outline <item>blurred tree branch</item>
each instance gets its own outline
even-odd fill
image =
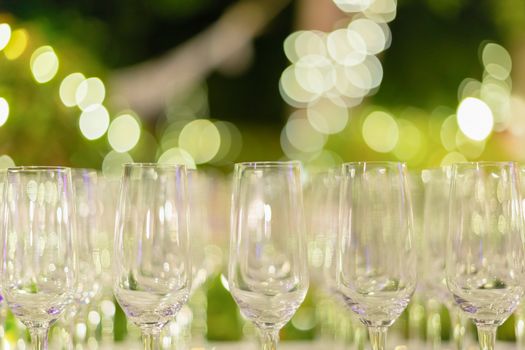
[[[110,78],[110,87],[113,98],[113,103],[118,107],[124,107],[131,108],[146,118],[152,117],[161,112],[168,100],[174,96],[185,91],[201,81],[213,70],[229,59],[242,52],[264,29],[269,22],[286,7],[290,0],[241,0],[228,8],[218,20],[205,30],[186,42],[176,47],[162,56],[115,72]]]

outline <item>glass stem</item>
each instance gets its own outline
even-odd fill
[[[262,350],[276,350],[279,339],[279,332],[278,330],[270,329],[265,329],[260,331],[261,332],[261,336]]]
[[[495,348],[496,334],[497,327],[493,326],[479,326],[477,327],[478,331],[478,338],[481,350],[494,350]]]
[[[47,350],[48,340],[48,328],[40,327],[33,327],[28,331],[30,332],[31,340],[33,347],[34,350]]]
[[[368,327],[370,342],[373,350],[385,350],[386,348],[387,327]]]
[[[160,343],[159,339],[160,337],[160,333],[159,331],[155,331],[145,332],[143,330],[142,336],[144,348],[144,350],[159,350],[160,348]]]

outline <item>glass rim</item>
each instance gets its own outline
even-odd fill
[[[290,167],[301,166],[302,164],[303,163],[297,160],[290,160],[288,161],[257,161],[243,162],[235,163],[235,167],[238,168],[251,168],[255,169],[260,168],[269,168]]]
[[[7,172],[11,173],[28,172],[48,171],[61,172],[71,172],[71,168],[70,167],[62,166],[17,166],[13,167],[7,168]]]
[[[398,167],[401,166],[405,168],[407,168],[407,166],[406,162],[398,161],[357,161],[355,162],[346,162],[341,165],[342,168],[344,168],[352,166],[366,166],[364,165],[378,166],[382,165],[387,166],[394,166]]]
[[[148,162],[140,163],[142,162],[138,162],[136,163],[124,163],[123,166],[125,169],[136,168],[157,168],[178,169],[186,169],[186,165],[185,164],[175,163],[158,163]]]
[[[451,168],[456,168],[459,166],[470,166],[472,167],[477,166],[493,166],[497,167],[508,166],[516,167],[520,164],[514,161],[467,161],[465,162],[459,162],[451,164],[450,165]]]

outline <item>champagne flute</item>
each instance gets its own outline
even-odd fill
[[[49,327],[60,317],[67,305],[71,303],[74,296],[76,285],[75,275],[77,271],[74,238],[74,216],[73,193],[70,168],[60,167],[18,167],[8,169],[4,209],[3,240],[3,260],[1,277],[2,291],[9,307],[15,316],[29,329],[35,349],[47,349],[47,336]]]
[[[519,182],[517,164],[510,162],[474,162],[453,164],[450,194],[449,231],[446,253],[446,275],[448,287],[460,309],[474,322],[478,330],[478,339],[482,350],[493,350],[495,345],[496,330],[515,310],[523,293],[523,281],[525,272],[521,206],[519,191]]]
[[[129,319],[141,329],[145,349],[159,349],[159,333],[165,324],[174,318],[179,310],[187,301],[191,286],[192,272],[191,268],[187,218],[188,214],[188,203],[186,189],[186,168],[182,165],[168,165],[138,163],[125,165],[117,214],[115,232],[114,293],[117,300]]]
[[[235,164],[229,266],[229,289],[244,316],[254,323],[260,332],[263,350],[273,350],[277,348],[279,330],[289,321],[305,298],[308,287],[308,275],[305,226],[303,212],[301,177],[301,166],[299,162],[255,162]]]
[[[367,326],[373,350],[384,350],[386,343],[386,332],[407,306],[416,286],[416,254],[412,239],[413,230],[411,201],[409,192],[406,166],[402,163],[386,162],[343,163],[341,177],[340,210],[340,226],[337,244],[337,286],[346,303],[358,316],[363,324]]]

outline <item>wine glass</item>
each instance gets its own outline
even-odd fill
[[[18,167],[8,169],[4,208],[3,241],[3,259],[1,281],[3,295],[11,311],[29,330],[36,349],[47,349],[47,336],[49,327],[60,317],[66,307],[73,299],[76,286],[76,262],[74,236],[74,216],[73,193],[70,168],[62,167]]]
[[[72,180],[75,193],[76,222],[77,224],[78,264],[79,274],[78,278],[79,288],[77,298],[77,302],[80,306],[89,304],[101,290],[100,281],[101,270],[100,263],[100,253],[96,241],[96,236],[98,232],[99,219],[98,196],[97,190],[98,178],[96,171],[91,169],[72,169]]]
[[[453,164],[450,193],[449,232],[446,253],[446,275],[448,287],[459,307],[477,325],[479,342],[482,350],[493,350],[495,345],[496,330],[516,308],[523,293],[523,284],[525,271],[521,207],[519,191],[519,182],[517,164],[510,162],[475,162]]]
[[[117,214],[115,232],[114,293],[117,300],[129,319],[141,329],[145,349],[158,349],[158,337],[163,326],[175,317],[177,313],[187,300],[190,290],[192,276],[188,230],[188,202],[186,188],[186,168],[182,165],[168,165],[138,163],[125,165]]]
[[[234,174],[234,184],[232,201],[231,232],[229,263],[229,289],[244,316],[254,323],[260,332],[263,349],[268,350],[276,348],[278,341],[278,332],[290,319],[304,300],[308,287],[308,275],[305,226],[303,212],[301,177],[301,166],[299,162],[255,162],[236,164]]]
[[[384,350],[386,343],[386,332],[407,306],[416,286],[416,254],[412,239],[413,230],[411,201],[409,192],[406,166],[402,163],[390,162],[361,162],[343,164],[341,176],[340,209],[340,225],[337,246],[337,286],[346,303],[357,315],[363,324],[367,326],[373,350]]]

